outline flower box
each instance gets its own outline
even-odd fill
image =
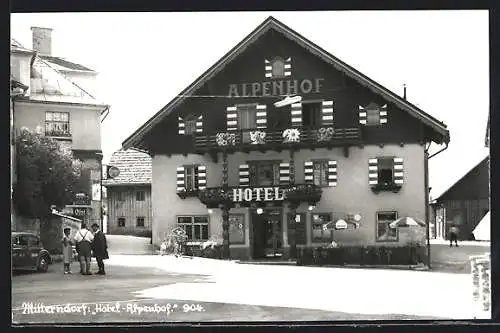
[[[307,202],[313,205],[321,200],[322,193],[322,189],[320,187],[310,184],[312,185],[297,185],[285,191],[284,196],[286,201],[291,202],[298,203],[303,202]]]

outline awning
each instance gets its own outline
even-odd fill
[[[394,221],[389,224],[390,228],[406,227],[413,226],[426,226],[426,223],[418,219],[410,217],[403,217]]]

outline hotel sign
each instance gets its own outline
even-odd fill
[[[284,80],[278,80],[262,82],[231,84],[229,86],[228,97],[251,97],[274,96],[294,95],[301,94],[318,93],[321,91],[323,78],[314,78],[316,79],[293,80],[294,79]]]
[[[284,201],[284,196],[283,189],[276,187],[266,187],[264,188],[245,188],[233,189],[233,202],[252,201]]]

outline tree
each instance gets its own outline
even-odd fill
[[[74,197],[82,167],[82,163],[74,159],[71,152],[62,148],[59,143],[51,138],[23,129],[16,139],[16,165],[17,181],[14,187],[13,198],[15,209],[20,215],[31,218],[38,218],[43,222],[50,214],[52,204],[60,209],[73,202]]]

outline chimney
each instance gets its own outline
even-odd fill
[[[32,38],[33,50],[42,55],[51,55],[51,45],[52,47],[51,38],[52,28],[35,27],[31,27],[32,33]]]
[[[403,93],[403,97],[406,101],[407,98],[406,89],[406,84],[403,84],[404,91]]]

